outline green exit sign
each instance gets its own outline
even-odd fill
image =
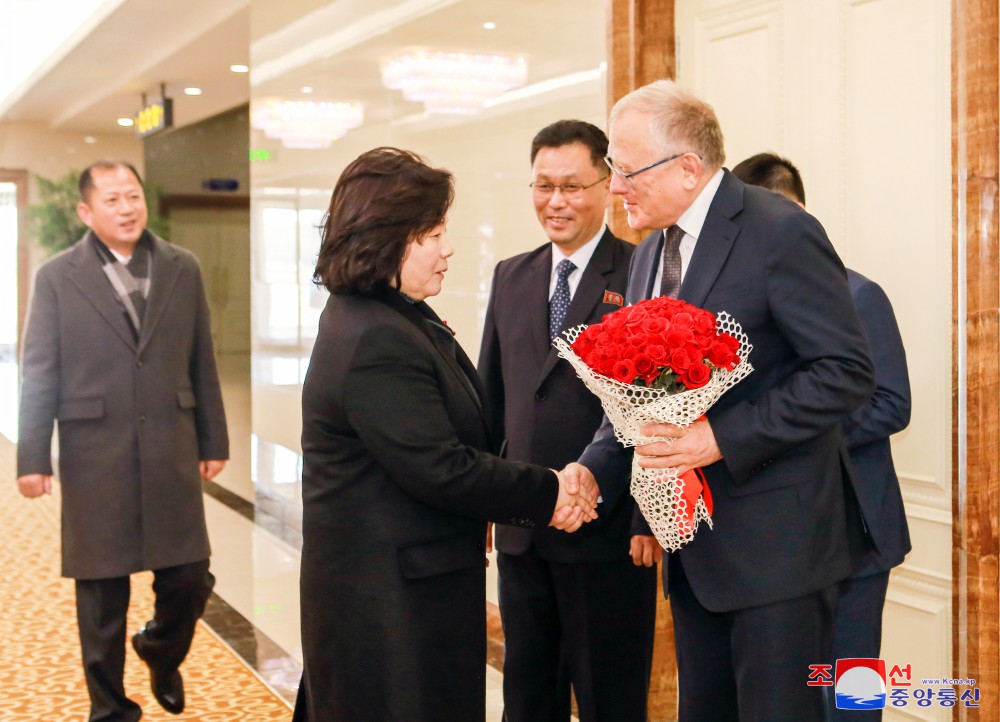
[[[267,162],[271,160],[271,155],[269,150],[265,149],[257,149],[251,148],[249,151],[249,158],[250,162]]]

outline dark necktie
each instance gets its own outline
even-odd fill
[[[564,259],[556,266],[557,276],[557,281],[554,293],[549,303],[549,330],[550,340],[554,340],[564,328],[565,319],[570,301],[570,295],[568,281],[568,276],[577,268],[569,259]]]
[[[679,226],[673,225],[664,231],[664,241],[662,271],[660,291],[660,295],[677,298],[681,284],[681,275],[682,267],[679,247],[685,233]]]

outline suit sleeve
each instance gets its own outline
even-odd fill
[[[775,224],[766,253],[765,283],[770,315],[784,340],[789,344],[795,362],[781,378],[755,398],[721,410],[712,409],[707,414],[724,461],[737,485],[746,481],[757,467],[797,446],[821,435],[839,424],[871,395],[874,389],[873,371],[867,345],[848,287],[844,268],[818,221],[804,212],[787,215]],[[775,373],[776,369],[759,369],[754,373]]]
[[[211,335],[210,313],[199,268],[195,261],[194,270],[197,291],[195,336],[189,371],[193,390],[198,402],[195,408],[200,460],[225,460],[229,458],[229,446],[227,425]]]
[[[427,352],[411,335],[388,325],[369,329],[360,339],[345,382],[343,402],[347,419],[373,458],[406,494],[434,508],[482,520],[522,526],[545,526],[551,519],[558,493],[558,482],[551,469],[503,460],[462,443],[449,416],[434,365]]]
[[[59,313],[55,290],[43,268],[37,275],[24,334],[21,366],[22,378],[19,417],[19,436],[17,450],[17,476],[29,474],[52,474],[51,444],[58,405],[60,351],[59,334]]]
[[[502,368],[501,350],[496,327],[495,307],[500,275],[500,268],[498,264],[494,273],[486,315],[477,370],[485,388],[486,397],[485,401],[493,431],[501,439],[506,440],[505,419],[505,393]]]
[[[843,425],[845,441],[848,450],[882,440],[906,428],[910,420],[911,406],[910,388],[904,347],[890,301],[880,286],[872,282],[866,282],[855,292],[855,303],[872,353],[875,375],[875,391],[863,405],[846,419]]]
[[[618,441],[611,423],[605,415],[592,441],[582,453],[579,462],[594,474],[601,492],[602,502],[598,507],[598,519],[591,523],[597,524],[609,517],[621,501],[622,496],[629,494],[633,449],[623,445]],[[642,299],[644,282],[637,271],[636,252],[630,258],[626,298],[626,305],[631,305]],[[635,513],[641,520],[641,515],[636,507]]]

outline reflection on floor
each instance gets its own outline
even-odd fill
[[[302,657],[299,630],[298,578],[301,543],[301,458],[294,450],[251,435],[249,363],[245,357],[220,357],[219,362],[232,444],[230,463],[216,482],[204,484],[206,513],[212,546],[212,570],[218,580],[205,616],[205,623],[277,693],[290,704],[294,700],[301,672]],[[0,362],[0,434],[16,440],[17,365]],[[487,722],[497,722],[502,718],[501,673],[487,666]],[[71,674],[82,677],[75,663]]]
[[[14,446],[5,438],[0,436],[0,473],[5,481],[0,487],[0,528],[4,529],[6,543],[0,546],[0,562],[6,573],[0,590],[0,689],[0,720],[7,722],[35,722],[53,720],[80,722],[87,717],[89,703],[80,662],[80,649],[76,628],[73,581],[60,577],[59,526],[60,487],[56,483],[52,495],[28,501],[18,495],[14,483]],[[274,694],[205,624],[200,624],[182,670],[188,702],[182,718],[191,722],[286,722],[291,716],[288,703]],[[161,709],[151,697],[148,669],[129,647],[125,649],[125,684],[127,695],[143,708],[143,720],[162,722],[176,718]],[[128,629],[133,632],[150,618],[153,606],[152,573],[144,572],[132,576]]]

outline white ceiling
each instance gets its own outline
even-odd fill
[[[118,0],[90,34],[66,44],[50,68],[19,96],[0,102],[0,120],[32,122],[63,131],[134,133],[116,125],[116,118],[134,115],[141,106],[141,94],[158,99],[162,82],[174,102],[175,126],[185,126],[262,96],[303,99],[302,86],[314,87],[313,99],[357,101],[365,105],[365,123],[355,141],[379,144],[395,140],[399,132],[428,132],[476,121],[452,116],[428,116],[421,106],[382,86],[379,67],[390,56],[408,48],[523,56],[528,63],[528,92],[515,91],[477,118],[479,122],[503,122],[540,103],[556,103],[574,96],[603,96],[606,75],[599,69],[606,53],[604,2],[569,0],[168,0]],[[255,173],[255,179],[271,183],[307,184],[322,158],[334,159],[337,147],[319,157],[313,151],[286,151],[255,130],[251,144],[273,149],[273,162]],[[250,76],[233,74],[228,68],[235,63],[251,65]],[[184,96],[184,86],[202,87],[202,96]],[[496,24],[495,30],[482,27],[487,20]]]
[[[0,120],[41,123],[55,130],[132,133],[133,129],[117,127],[116,118],[133,116],[141,107],[143,92],[149,100],[160,98],[161,83],[165,84],[167,96],[174,98],[174,123],[180,127],[249,101],[249,76],[231,73],[231,64],[249,64],[249,0],[124,0],[83,39],[74,38],[56,52],[62,57],[29,87],[0,104]],[[185,96],[182,89],[189,86],[202,87],[203,95]]]

